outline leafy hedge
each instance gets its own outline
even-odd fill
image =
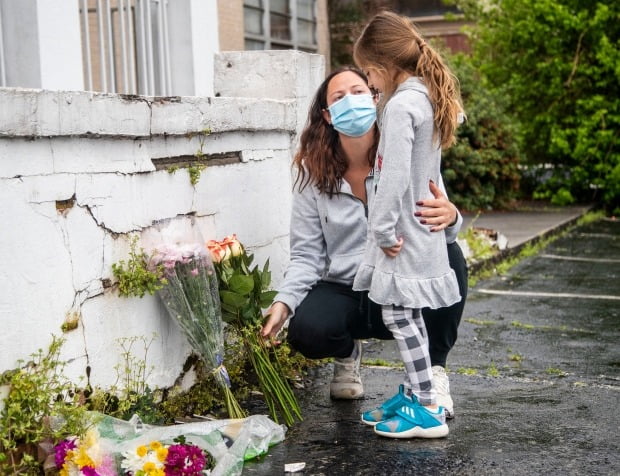
[[[452,56],[444,53],[460,83],[462,96],[467,119],[458,129],[457,144],[444,152],[442,165],[444,177],[450,198],[460,209],[471,210],[508,207],[519,195],[520,172],[519,167],[519,150],[515,137],[515,127],[504,111],[501,97],[495,94],[486,85],[467,57],[463,55]]]
[[[537,197],[549,198],[561,204],[577,201],[596,201],[611,209],[620,207],[620,51],[618,47],[620,32],[620,2],[613,0],[583,1],[573,0],[455,0],[474,25],[470,32],[474,61],[493,89],[506,98],[511,112],[520,123],[522,149],[531,164],[546,164],[540,169],[545,175],[537,190]]]

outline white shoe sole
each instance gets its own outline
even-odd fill
[[[361,419],[361,422],[369,426],[374,427],[381,422],[370,422],[363,419],[363,416]]]
[[[364,397],[364,392],[363,388],[359,390],[350,387],[345,384],[340,385],[331,383],[330,386],[330,397],[333,399],[351,400],[355,400],[360,399]]]
[[[439,426],[425,429],[420,427],[415,427],[409,430],[397,433],[380,431],[375,426],[374,432],[381,436],[400,439],[415,438],[427,438],[429,439],[446,437],[449,433],[449,428],[445,423]]]

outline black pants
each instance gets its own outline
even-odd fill
[[[376,338],[381,339],[392,339],[391,332],[384,326],[381,316],[381,307],[368,299],[366,292],[355,292],[350,286],[322,281],[315,285],[298,307],[289,325],[288,340],[292,346],[308,358],[347,357],[352,353],[354,339]],[[461,318],[467,293],[467,266],[460,247],[456,243],[448,244],[449,262],[457,277],[461,296],[461,301],[449,307],[432,310],[427,308],[422,311],[428,334],[431,364],[445,366],[448,354],[456,341],[458,328]]]

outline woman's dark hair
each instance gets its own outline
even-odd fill
[[[339,74],[349,71],[355,73],[367,83],[367,79],[361,70],[352,66],[345,66],[332,71],[325,79],[319,87],[313,99],[309,110],[308,119],[301,136],[299,148],[293,160],[293,166],[297,166],[297,176],[295,183],[300,191],[308,184],[316,185],[321,193],[327,193],[330,197],[339,191],[341,181],[347,169],[347,162],[341,147],[338,132],[323,118],[323,110],[327,109],[327,91],[330,81]],[[375,125],[375,141],[368,154],[368,164],[373,167],[378,141],[378,131]]]

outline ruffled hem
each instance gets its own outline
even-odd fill
[[[415,309],[427,307],[433,309],[451,306],[461,300],[458,284],[455,273],[451,268],[448,273],[439,277],[423,279],[403,277],[380,271],[369,265],[362,265],[358,271],[352,288],[357,291],[368,290],[370,299],[379,304],[386,305],[396,305]]]

